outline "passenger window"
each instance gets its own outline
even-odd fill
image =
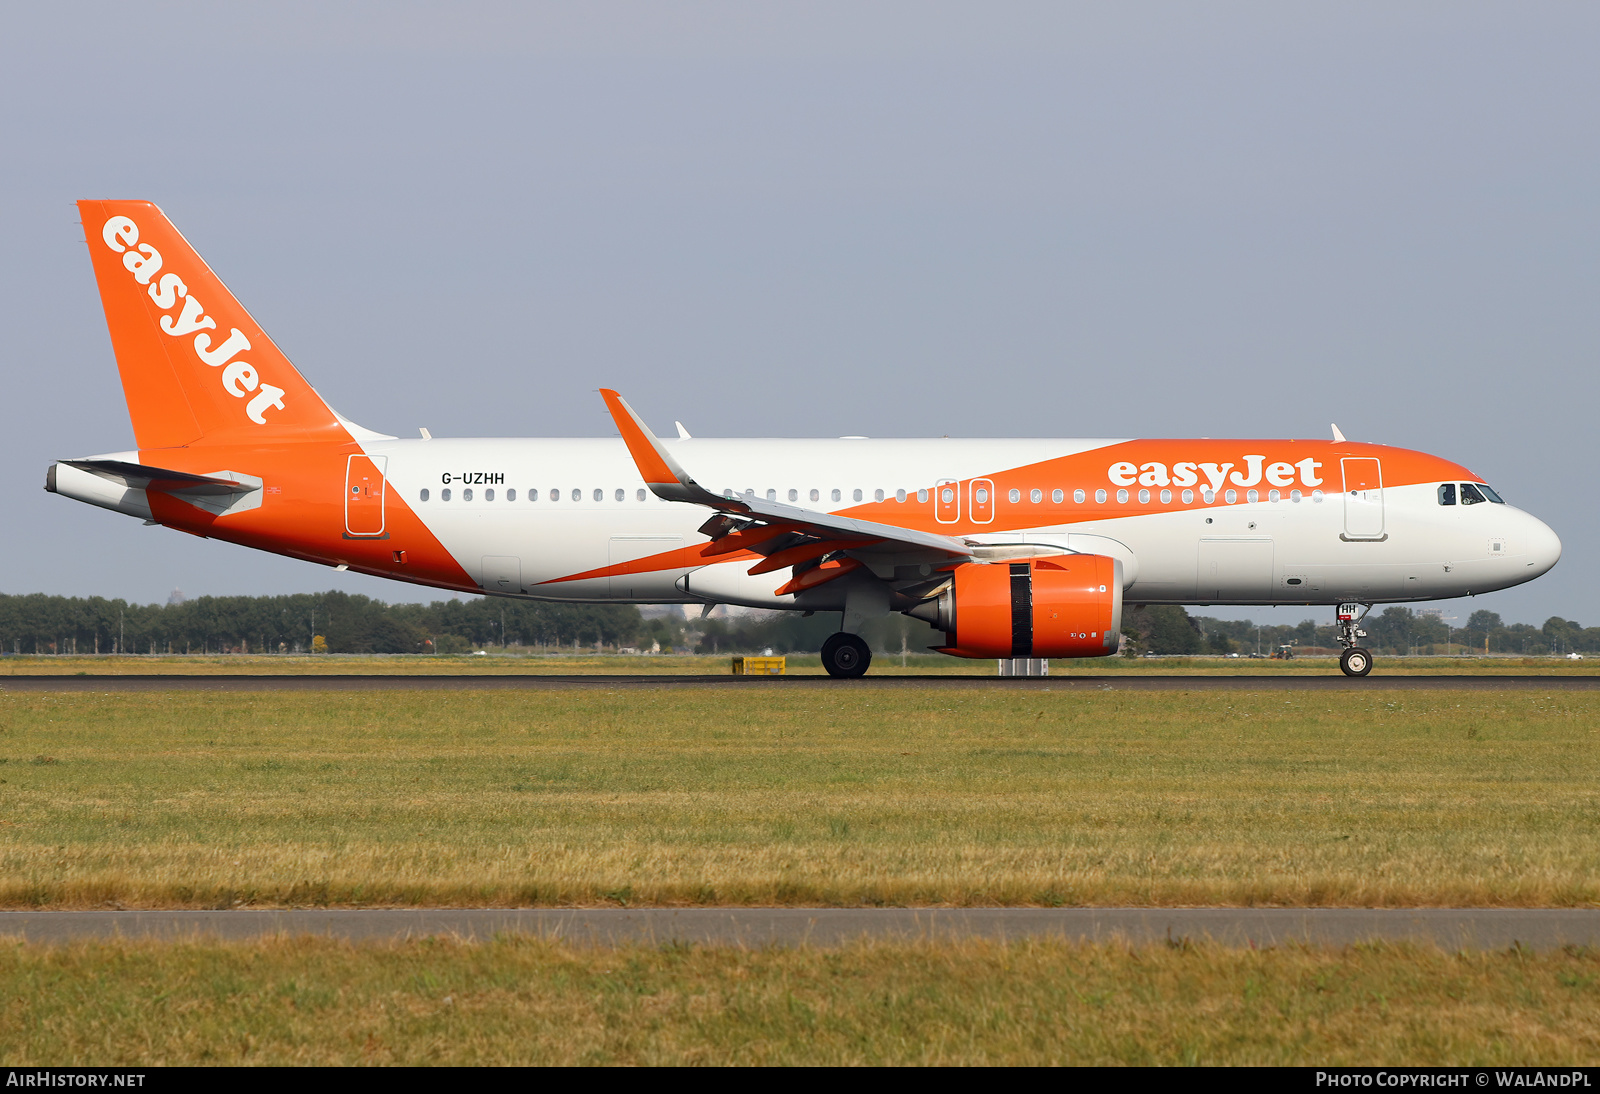
[[[1125,489],[1119,489],[1116,496],[1118,504],[1126,504],[1129,497],[1129,492]]]
[[[1138,500],[1140,504],[1148,504],[1151,496],[1149,489],[1141,489],[1138,493]]]
[[[593,490],[593,501],[598,502],[603,501],[604,493],[603,489],[597,488]]]
[[[1043,493],[1041,489],[1035,488],[1030,491],[1029,499],[1032,504],[1040,504],[1043,500]]]
[[[1181,499],[1184,504],[1192,504],[1194,499],[1194,491],[1191,489],[1186,489],[1182,491]]]
[[[895,497],[898,503],[905,503],[907,496],[907,492],[903,489],[897,489]]]
[[[528,490],[528,500],[531,502],[537,502],[539,498],[539,490],[536,488]]]
[[[1473,483],[1463,483],[1460,488],[1461,504],[1470,505],[1488,501]]]
[[[1084,490],[1080,488],[1074,490],[1073,499],[1076,504],[1083,504],[1086,499],[1086,494]]]
[[[1230,489],[1225,492],[1224,496],[1226,504],[1234,504],[1237,500],[1237,490]]]
[[[1456,504],[1456,485],[1453,483],[1444,483],[1438,487],[1437,495],[1438,497],[1438,504],[1442,506],[1452,506]]]
[[[572,488],[570,492],[570,500],[576,502],[581,501],[582,495],[581,489],[577,488]]]
[[[840,502],[842,499],[842,493],[840,489],[836,488],[831,491],[831,500],[834,502]]]
[[[1016,504],[1020,503],[1021,494],[1019,489],[1013,488],[1008,491],[1008,501],[1012,504]]]
[[[810,489],[808,496],[810,501],[814,503],[820,501],[820,491],[817,489]]]
[[[474,498],[474,492],[471,488],[467,488],[462,491],[462,499],[466,502],[471,502]]]
[[[1259,490],[1252,489],[1247,492],[1247,502],[1253,504],[1259,502]]]
[[[1281,491],[1276,489],[1269,490],[1268,500],[1275,503],[1281,500]]]
[[[852,497],[853,501],[860,502],[863,500],[863,491],[858,488],[853,490]]]
[[[645,501],[646,493],[645,488],[639,488],[636,492],[636,499],[639,503]]]
[[[929,496],[929,491],[925,488],[917,490],[917,499],[919,503],[927,503]],[[834,501],[839,500],[838,496],[839,492],[836,490],[834,493]]]
[[[788,490],[787,498],[791,502],[796,502],[798,499],[798,490],[793,488]]]
[[[775,488],[768,488],[766,492],[766,500],[771,501],[777,501],[777,493]]]
[[[448,488],[441,489],[441,500],[444,502],[450,502],[452,495],[452,491]]]
[[[874,491],[874,500],[877,502],[881,502],[884,500],[885,494],[884,490],[880,488]]]
[[[1064,499],[1064,492],[1060,489],[1054,489],[1052,492],[1052,503],[1058,505],[1063,503]]]
[[[1162,504],[1170,504],[1172,497],[1171,489],[1162,489],[1159,496]]]
[[[1098,504],[1105,504],[1107,497],[1106,489],[1101,489],[1097,489],[1095,493],[1095,502]]]
[[[1485,484],[1478,484],[1477,488],[1484,494],[1491,503],[1504,504],[1503,500],[1498,494]]]
[[[420,501],[425,503],[429,501],[430,494],[428,488],[423,488],[420,492]]]
[[[485,500],[491,502],[495,500],[495,493],[494,489],[490,488],[485,490]]]
[[[614,500],[617,502],[624,502],[626,495],[626,491],[621,488],[617,488],[614,493]]]
[[[516,499],[516,492],[515,488],[509,488],[506,492],[506,500],[513,503]]]

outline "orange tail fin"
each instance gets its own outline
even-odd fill
[[[80,201],[79,207],[137,443],[144,450],[196,444],[245,444],[299,440],[347,441],[351,438],[336,414],[328,407],[154,203],[138,201]]]

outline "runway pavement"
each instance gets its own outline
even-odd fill
[[[1209,676],[1122,674],[1077,674],[1032,678],[985,676],[883,676],[839,681],[823,676],[643,675],[378,675],[177,675],[0,675],[0,692],[295,691],[646,689],[839,689],[992,688],[1023,691],[1091,689],[1134,690],[1249,690],[1347,692],[1440,689],[1473,690],[1600,690],[1600,676],[1378,675],[1351,679],[1336,672],[1306,676],[1277,674]]]
[[[435,935],[479,942],[510,933],[534,935],[582,945],[673,944],[748,946],[835,946],[859,940],[922,940],[1059,938],[1071,941],[1133,943],[1207,941],[1238,947],[1300,943],[1333,947],[1377,941],[1405,941],[1472,950],[1600,945],[1600,909],[1273,909],[1009,908],[933,909],[694,908],[686,909],[542,909],[508,910],[392,909],[176,911],[0,911],[0,936],[56,944],[92,938],[241,940],[278,935],[310,935],[373,943]]]

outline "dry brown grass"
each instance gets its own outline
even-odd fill
[[[804,692],[763,691],[757,700],[681,689],[488,692],[61,694],[0,694],[0,905],[12,907],[307,905],[438,905],[667,904],[1576,906],[1600,902],[1600,694],[1536,691],[1367,693],[907,690],[860,687]]]
[[[435,941],[365,947],[301,938],[248,943],[98,943],[59,948],[0,945],[0,1057],[12,1066],[242,1064],[871,1064],[1592,1065],[1600,1051],[1600,959],[1592,952],[1450,954],[1426,947],[1380,945],[1333,951],[1294,947],[1252,952],[1202,946],[1128,948],[1059,943],[863,944],[838,950],[634,949],[600,952],[518,937],[475,946]]]

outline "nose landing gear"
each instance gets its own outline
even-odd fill
[[[1371,671],[1373,660],[1371,653],[1357,643],[1368,634],[1358,626],[1371,606],[1347,602],[1338,606],[1337,616],[1338,640],[1344,648],[1340,658],[1340,669],[1346,676],[1363,677]]]

